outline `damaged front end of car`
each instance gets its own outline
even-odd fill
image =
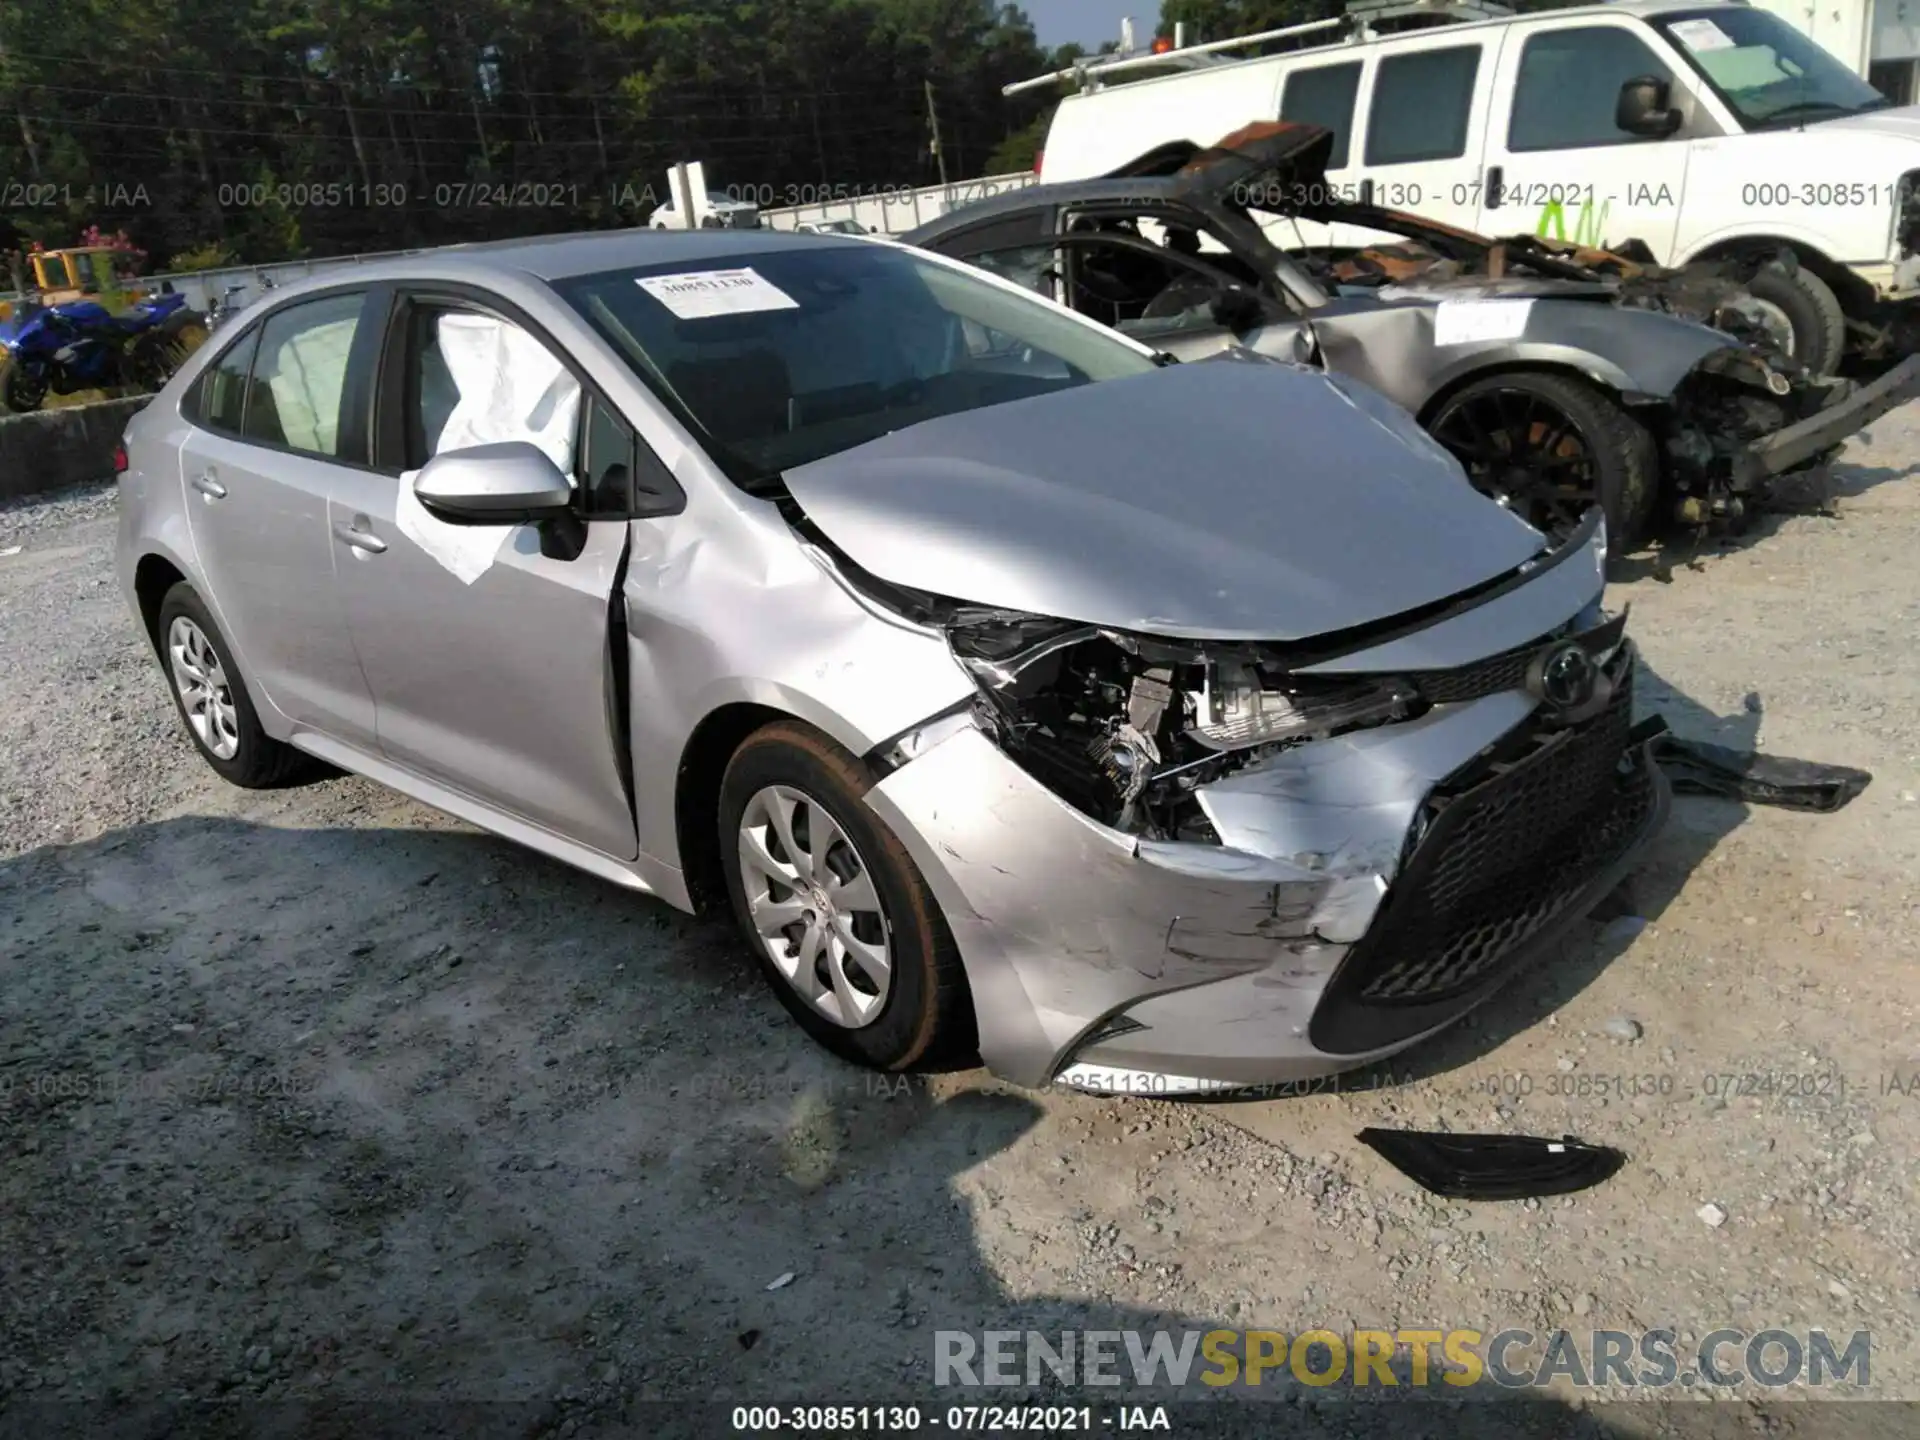
[[[1020,1083],[1135,1093],[1193,1093],[1295,1081],[1367,1064],[1451,1023],[1553,945],[1621,876],[1665,815],[1668,791],[1631,719],[1634,657],[1624,621],[1598,608],[1605,538],[1597,511],[1574,537],[1491,588],[1360,633],[1276,645],[1167,638],[948,600],[879,581],[837,553],[830,562],[874,601],[941,634],[976,686],[974,698],[880,747],[868,760],[880,778],[869,800],[907,842],[947,912],[977,991],[987,989],[981,1054],[996,1071]]]
[[[1689,526],[1738,528],[1758,510],[1822,508],[1828,499],[1830,466],[1850,436],[1920,392],[1920,357],[1911,358],[1868,385],[1837,377],[1819,377],[1784,357],[1750,346],[1728,346],[1705,355],[1676,387],[1668,402],[1646,413],[1663,454],[1674,520]]]

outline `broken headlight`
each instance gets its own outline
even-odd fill
[[[1391,680],[1271,688],[1257,667],[1243,662],[1211,662],[1204,667],[1202,687],[1196,699],[1197,718],[1186,734],[1198,744],[1211,750],[1226,752],[1396,719],[1415,698],[1411,686]]]
[[[994,610],[957,613],[948,624],[949,643],[981,687],[981,716],[1007,755],[1060,797],[1103,824],[1159,838],[1214,840],[1193,793],[1200,787],[1281,748],[1407,716],[1419,702],[1410,682],[1382,677],[1323,679],[1293,676],[1263,647],[1160,640]]]

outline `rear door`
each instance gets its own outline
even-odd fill
[[[336,490],[366,473],[366,390],[372,367],[355,359],[367,353],[369,294],[351,289],[289,304],[246,328],[190,389],[184,409],[192,425],[180,453],[190,531],[213,609],[244,671],[272,705],[298,726],[371,747],[374,734],[374,705],[336,602],[327,507]]]
[[[465,287],[402,291],[385,326],[375,404],[375,468],[337,494],[328,520],[340,603],[373,695],[380,750],[388,759],[419,775],[616,859],[638,853],[622,729],[625,644],[614,650],[615,598],[625,559],[629,508],[619,490],[634,474],[634,433],[530,322],[497,298]],[[473,526],[447,524],[427,514],[411,491],[411,477],[433,454],[511,438],[537,444],[576,482],[576,511],[568,524]]]
[[[1476,30],[1469,36],[1453,36],[1444,26],[1423,44],[1382,50],[1372,60],[1360,103],[1365,120],[1356,142],[1360,149],[1359,177],[1371,182],[1372,203],[1471,229],[1479,212],[1487,112],[1494,86],[1500,30]]]
[[[1587,14],[1579,18],[1541,21],[1510,28],[1499,62],[1499,82],[1486,155],[1488,175],[1476,228],[1495,237],[1527,232],[1589,246],[1612,246],[1639,239],[1664,260],[1675,240],[1690,151],[1689,130],[1700,119],[1689,88],[1648,44],[1640,26]],[[1644,75],[1668,82],[1672,101],[1687,118],[1672,137],[1642,137],[1620,130],[1613,121],[1621,85]]]

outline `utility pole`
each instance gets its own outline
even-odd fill
[[[931,80],[927,79],[924,84],[930,133],[930,149],[937,162],[939,181],[944,188],[947,184],[947,177],[943,151],[941,146],[938,122],[934,101],[934,93]]]

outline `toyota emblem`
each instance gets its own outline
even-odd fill
[[[1540,701],[1563,722],[1571,723],[1585,718],[1599,709],[1611,693],[1611,684],[1583,645],[1577,642],[1567,642],[1539,651],[1529,669],[1529,688]]]

